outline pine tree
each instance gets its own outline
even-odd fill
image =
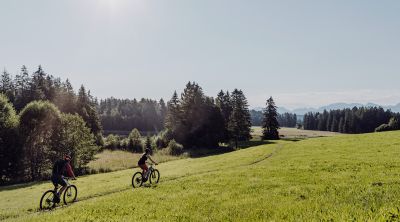
[[[11,103],[13,103],[15,99],[14,86],[14,84],[11,75],[5,70],[4,70],[1,76],[0,83],[0,93],[2,93],[7,96],[7,97]]]
[[[277,118],[277,108],[274,101],[272,97],[270,97],[267,101],[266,106],[267,104],[267,106],[264,112],[263,129],[263,139],[279,140],[279,134],[278,130],[279,128],[279,124]]]
[[[86,88],[82,85],[79,90],[78,94],[77,105],[77,113],[83,118],[87,125],[91,130],[91,132],[95,135],[96,139],[96,144],[101,145],[103,143],[101,134],[102,130],[102,129],[99,117],[93,102],[91,98],[90,93],[86,93]]]
[[[165,122],[165,127],[173,132],[174,132],[176,128],[179,123],[179,121],[181,114],[180,107],[180,103],[178,97],[177,92],[175,91],[170,101],[168,102],[167,107],[167,112]]]
[[[231,97],[232,111],[229,119],[228,128],[231,137],[235,142],[236,149],[238,146],[238,141],[248,141],[251,137],[250,133],[251,131],[251,120],[247,102],[247,100],[241,90],[236,89],[232,92]]]
[[[145,144],[145,148],[151,150],[152,148],[151,143],[151,139],[149,135],[147,135]]]
[[[228,129],[229,119],[232,112],[232,106],[229,92],[224,93],[222,90],[218,93],[216,100],[216,105],[219,109],[222,115],[224,123],[224,127],[225,129],[223,135],[224,133],[224,142],[225,142],[229,141],[229,137],[230,138]]]

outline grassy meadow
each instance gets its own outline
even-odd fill
[[[392,132],[357,135],[339,135],[292,141],[279,141],[223,154],[198,158],[188,158],[170,161],[160,164],[161,179],[158,185],[132,189],[130,185],[131,176],[137,169],[132,169],[81,177],[73,183],[78,187],[78,201],[70,206],[61,207],[51,211],[42,212],[38,211],[39,200],[42,193],[53,186],[49,183],[38,183],[5,187],[0,187],[0,220],[11,221],[351,221],[395,221],[400,219],[400,132]]]
[[[88,166],[91,171],[100,172],[105,172],[121,170],[137,167],[137,163],[140,158],[142,154],[140,153],[134,153],[126,151],[118,150],[104,150],[95,156],[95,160],[91,161]],[[178,156],[173,156],[161,151],[156,153],[151,157],[159,163],[161,163],[173,160],[181,159],[185,157],[184,155]]]
[[[284,139],[303,139],[308,138],[323,137],[339,135],[340,133],[325,131],[304,130],[295,128],[282,127],[279,131],[280,136]],[[262,134],[262,128],[257,126],[253,126],[255,127],[252,127],[252,134],[255,140],[259,140],[261,138]]]

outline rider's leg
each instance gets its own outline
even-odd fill
[[[59,191],[58,194],[59,196],[65,191],[68,186],[69,185],[67,185],[63,186]]]

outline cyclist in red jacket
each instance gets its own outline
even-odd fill
[[[60,184],[62,187],[59,191],[56,196],[55,202],[60,202],[60,194],[67,188],[68,184],[67,182],[64,178],[64,176],[70,177],[74,179],[76,179],[76,178],[72,169],[71,164],[70,166],[71,156],[67,154],[63,156],[65,157],[64,158],[59,160],[54,163],[52,173],[51,180],[55,187],[56,190]]]

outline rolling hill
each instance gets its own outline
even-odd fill
[[[400,132],[387,132],[358,135],[345,135],[299,140],[274,142],[237,151],[208,157],[183,159],[160,164],[161,180],[158,185],[134,189],[129,185],[134,169],[81,177],[75,183],[79,188],[78,201],[70,206],[61,207],[49,212],[41,212],[37,210],[40,196],[46,190],[52,187],[50,183],[38,183],[5,187],[0,188],[0,219],[8,221],[270,221],[308,221],[333,220],[382,221],[400,218],[400,140]]]

